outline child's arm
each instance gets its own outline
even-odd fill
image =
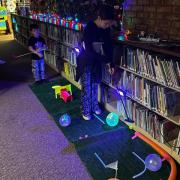
[[[30,52],[33,52],[31,53],[35,54],[41,58],[42,57],[44,56],[40,53],[39,49],[35,50],[34,50],[32,46],[29,46],[28,48]]]
[[[46,45],[46,43],[44,39],[42,38],[41,40],[43,43],[42,47],[37,49],[38,52],[41,52],[47,50],[48,48]]]

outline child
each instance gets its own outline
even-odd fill
[[[77,80],[81,78],[82,89],[81,94],[81,101],[82,117],[86,120],[90,120],[92,112],[98,114],[102,113],[99,107],[98,102],[98,85],[101,81],[101,76],[102,70],[101,72],[102,63],[109,67],[108,68],[110,73],[113,74],[114,70],[112,62],[113,55],[113,51],[112,42],[110,35],[110,28],[113,22],[114,14],[114,9],[107,5],[102,5],[104,6],[100,7],[95,20],[88,23],[84,31],[83,38],[83,49],[79,55],[77,59]]]
[[[34,24],[33,23],[30,27],[30,31],[32,35],[29,40],[28,44],[28,48],[32,53],[32,57],[31,55],[32,61],[32,71],[35,81],[36,84],[39,84],[41,82],[45,82],[45,68],[44,55],[44,51],[46,47],[45,42],[45,41],[40,35],[40,33],[38,25]]]

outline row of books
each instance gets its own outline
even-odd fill
[[[55,69],[59,71],[60,67],[60,57],[47,52],[45,52],[44,55],[45,61],[50,65],[52,65],[52,67],[57,68]]]
[[[45,34],[46,36],[47,32],[46,25],[43,23],[38,23],[39,28],[41,33]]]
[[[69,29],[64,28],[59,26],[50,25],[46,26],[47,25],[43,23],[39,23],[40,25],[40,29],[43,34],[47,34],[48,37],[53,39],[57,39],[56,40],[66,44],[70,46],[78,46],[78,45],[81,41],[81,33],[77,31],[73,31]],[[46,28],[47,26],[47,30]]]
[[[72,29],[67,29],[63,27],[52,25],[40,22],[36,22],[39,25],[40,31],[43,35],[48,35],[46,36],[52,39],[55,39],[60,42],[65,44],[65,45],[74,47],[78,47],[78,46],[81,42],[81,40],[82,32],[78,31],[70,30]],[[16,24],[23,25],[27,26],[27,28],[33,23],[35,23],[31,19],[23,18],[16,16],[12,17],[15,19],[16,23]],[[28,27],[27,25],[28,23]]]
[[[104,65],[102,65],[102,78],[103,82],[105,82],[107,84],[112,84],[112,77],[109,72],[108,70],[108,66]]]
[[[148,52],[141,49],[136,49],[126,48],[126,50],[124,50],[125,55],[123,59],[121,60],[120,65],[121,66],[125,67],[137,73],[146,77],[148,77],[161,83],[168,86],[178,88],[180,89],[180,62],[176,59],[166,59],[162,57],[153,55]]]
[[[77,31],[75,31],[68,29],[58,26],[51,25],[47,27],[47,32],[49,33],[47,33],[50,38],[54,38],[58,40],[63,43],[65,43],[74,47],[74,46],[78,46],[78,45],[81,41],[81,33]]]
[[[17,32],[14,32],[14,38],[20,43],[26,46],[28,45],[28,41],[26,37],[22,36],[23,35]]]
[[[73,46],[74,48],[74,46],[78,46],[78,45],[81,41],[82,32],[74,31],[69,29],[61,28],[60,29],[60,35],[59,37],[61,38],[59,38],[61,42],[69,44]]]
[[[144,105],[151,109],[156,111],[166,116],[173,116],[180,115],[180,112],[175,111],[177,105],[178,107],[178,105],[180,101],[180,93],[164,87],[160,86],[142,78],[138,77],[133,74],[126,71],[123,71],[120,78],[118,85],[118,88],[123,89],[127,94],[127,95],[140,102]]]
[[[49,24],[47,27],[47,33],[48,37],[53,38],[59,40],[59,29],[61,29],[57,26],[51,25]]]
[[[52,53],[60,56],[60,46],[58,42],[54,40],[47,38],[46,39],[46,43],[49,51],[53,52]]]
[[[29,33],[27,29],[20,27],[18,27],[18,32],[27,37],[29,37]]]
[[[64,72],[67,77],[73,80],[77,79],[76,78],[76,68],[67,62],[64,62]]]
[[[178,126],[171,122],[166,119],[162,118],[141,106],[138,105],[130,100],[129,99],[129,103],[127,103],[128,106],[132,106],[129,109],[133,110],[132,111],[128,113],[131,114],[132,118],[135,122],[136,126],[137,126],[143,129],[147,132],[155,139],[159,142],[165,144],[178,139],[179,137],[180,130],[179,126]],[[178,148],[174,148],[174,149],[178,154]],[[174,146],[178,146],[177,142]]]
[[[173,146],[173,151],[177,152],[180,156],[180,134],[179,132],[178,138],[175,139],[172,144],[174,147]]]
[[[72,48],[61,44],[60,47],[60,55],[63,59],[67,59],[65,60],[71,63],[69,64],[76,66],[77,64],[77,55],[78,55],[74,49]]]
[[[118,96],[117,92],[111,88],[105,87],[105,89],[103,89],[103,102],[107,103],[118,111],[120,115],[120,119],[123,121],[127,118],[124,107],[125,105],[125,107],[127,111],[128,117],[133,120],[134,120],[136,126],[140,128],[145,130],[150,135],[159,142],[165,144],[166,144],[172,148],[175,152],[179,153],[179,148],[175,148],[180,146],[180,130],[179,126],[166,119],[159,116],[151,111],[140,105],[128,98],[122,97],[123,102],[124,102],[124,106],[123,107],[122,101],[116,96]]]

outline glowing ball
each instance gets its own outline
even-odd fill
[[[162,165],[162,161],[159,155],[155,154],[151,154],[147,156],[145,160],[145,164],[146,168],[150,170],[150,171],[154,171],[154,172],[159,170],[160,169]]]
[[[106,122],[109,126],[113,127],[118,125],[117,124],[119,123],[119,117],[116,113],[112,112],[111,113],[110,112],[106,118]]]
[[[67,114],[62,115],[59,119],[59,124],[64,127],[66,127],[70,125],[71,123],[71,119],[69,115]]]

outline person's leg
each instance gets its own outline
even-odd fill
[[[32,60],[32,70],[33,76],[36,82],[40,81],[39,67],[39,65],[38,60]]]
[[[40,73],[41,79],[41,80],[45,80],[46,79],[45,76],[45,65],[44,58],[43,60],[39,60]]]
[[[81,94],[81,109],[83,117],[86,120],[90,120],[91,118],[91,79],[90,75],[91,76],[90,72],[87,67],[86,69],[82,76],[81,77],[81,83],[82,87]]]
[[[101,109],[99,108],[98,101],[98,83],[92,83],[92,87],[91,92],[92,96],[91,101],[92,107],[92,111],[97,114],[101,114]]]

